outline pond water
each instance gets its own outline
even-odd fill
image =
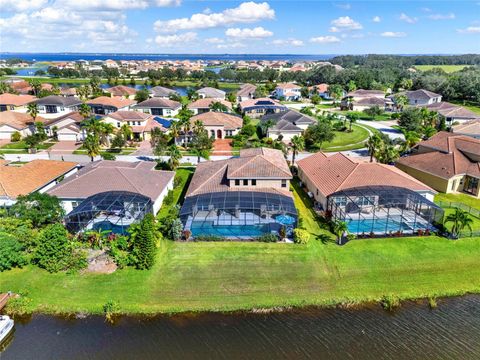
[[[149,359],[299,359],[306,358],[333,359],[480,359],[480,295],[438,300],[438,309],[430,310],[425,303],[415,303],[405,304],[392,315],[377,306],[360,310],[326,309],[311,308],[271,314],[209,314],[146,318],[124,317],[111,326],[101,317],[68,320],[63,318],[37,315],[22,322],[18,321],[12,338],[0,356],[1,360],[14,359],[124,359],[130,358]]]

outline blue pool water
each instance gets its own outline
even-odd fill
[[[384,233],[400,231],[409,231],[414,230],[408,224],[400,219],[394,219],[390,218],[390,219],[373,219],[367,219],[361,220],[355,219],[347,220],[348,229],[350,233],[359,234],[363,233],[367,234],[371,232],[378,233]],[[416,226],[416,228],[421,228],[420,226]]]
[[[109,231],[116,234],[127,234],[127,231],[129,226],[125,226],[113,224],[111,222],[107,221],[104,221],[96,223],[93,226],[93,230],[100,231]]]
[[[270,232],[268,225],[225,225],[215,226],[211,223],[197,223],[193,222],[190,229],[193,236],[204,235],[210,235],[222,237],[237,237],[241,236],[246,237],[257,237]]]

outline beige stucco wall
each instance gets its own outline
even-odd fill
[[[318,189],[314,183],[310,181],[308,177],[304,174],[301,168],[298,168],[298,176],[302,182],[305,187],[313,194],[314,200],[321,204],[324,210],[325,209],[326,211],[327,205],[327,198]]]
[[[400,163],[396,163],[396,167],[424,183],[434,189],[440,192],[447,193],[457,192],[463,188],[463,181],[461,187],[460,186],[461,181],[464,176],[462,175],[453,177],[448,180],[420,170],[412,168]],[[454,180],[456,184],[453,190],[452,187]]]
[[[257,180],[256,185],[256,187],[264,187],[277,188],[282,189],[281,183],[282,185],[282,180],[280,179],[270,180],[272,179],[255,179]],[[240,185],[236,186],[235,184],[235,180],[230,180],[230,187],[234,188],[251,187],[252,187],[251,183],[251,179],[248,179],[248,185],[243,185],[243,179],[239,179],[240,183]],[[286,185],[283,189],[289,189],[290,184],[290,180],[286,180]]]

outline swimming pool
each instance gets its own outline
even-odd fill
[[[111,222],[107,221],[100,221],[102,222],[95,223],[92,228],[93,230],[100,231],[109,231],[116,234],[120,234],[122,235],[127,234],[127,231],[129,227],[129,225],[122,225],[112,224]]]
[[[222,225],[214,226],[212,222],[192,222],[190,229],[193,236],[206,235],[210,235],[222,237],[257,237],[265,234],[270,233],[270,229],[268,225],[264,224],[254,225]]]
[[[378,233],[386,233],[400,231],[409,231],[426,228],[418,223],[414,226],[409,224],[400,217],[399,218],[369,219],[354,219],[346,220],[349,232],[355,234],[359,234],[363,233],[368,234],[371,232]]]

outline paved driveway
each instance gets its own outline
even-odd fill
[[[74,141],[59,141],[52,146],[47,150],[50,152],[61,153],[70,154],[77,149],[82,146],[82,144]]]
[[[404,136],[402,132],[392,127],[392,122],[390,121],[371,121],[359,120],[358,123],[373,127],[374,128],[389,136],[392,139],[400,139],[405,140]]]

